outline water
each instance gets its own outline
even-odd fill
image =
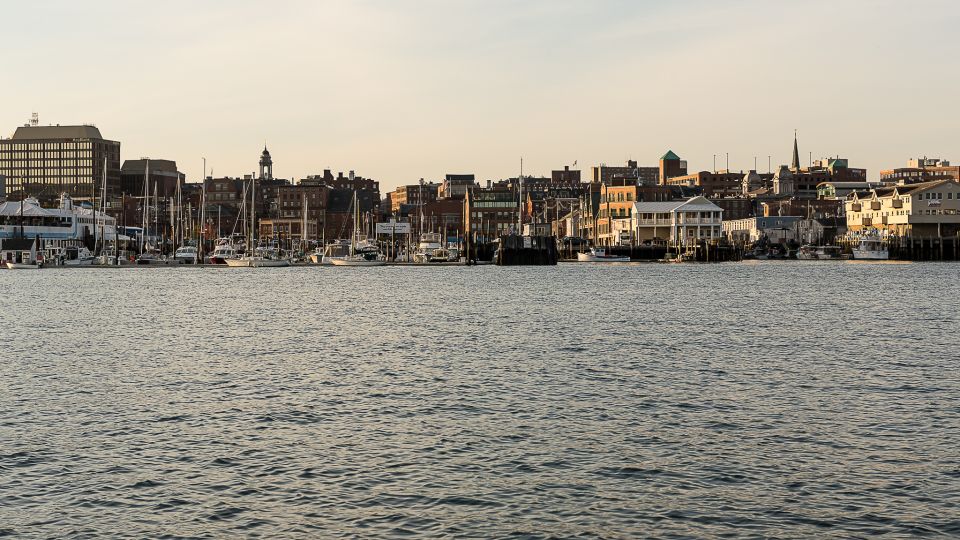
[[[560,266],[545,268],[52,269],[0,273],[0,534],[19,538],[174,537],[627,537],[828,537],[960,535],[960,368],[958,364],[960,265],[761,262],[717,265]]]

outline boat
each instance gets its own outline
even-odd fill
[[[349,256],[350,252],[350,241],[346,240],[339,240],[322,247],[318,247],[310,256],[310,263],[322,265],[332,265],[332,260],[338,258],[343,258]]]
[[[846,260],[852,257],[848,254],[843,253],[843,249],[839,246],[825,245],[817,248],[816,253],[818,260]]]
[[[64,257],[62,260],[62,264],[66,266],[83,266],[92,265],[95,259],[94,255],[85,247],[68,247],[64,249]]]
[[[240,257],[226,259],[225,262],[229,267],[248,267],[252,268],[267,267],[283,267],[290,266],[290,261],[282,257],[278,249],[274,246],[258,246],[252,254],[247,254]]]
[[[196,264],[199,262],[198,249],[194,246],[182,246],[176,250],[174,257],[178,262],[185,264]]]
[[[179,264],[179,261],[167,257],[156,251],[147,250],[140,254],[137,258],[135,262],[138,265],[166,265]]]
[[[354,213],[354,228],[349,249],[348,255],[331,259],[331,264],[335,266],[383,266],[387,263],[380,255],[379,250],[375,244],[366,239],[362,241],[358,242],[359,232],[359,226],[357,198],[356,190],[354,193],[353,203]]]
[[[12,270],[17,269],[39,269],[43,267],[43,261],[27,262],[17,262],[7,261],[5,264],[7,268]]]
[[[446,258],[446,253],[436,253],[443,249],[440,240],[440,233],[422,233],[416,249],[413,255],[413,262],[419,264],[424,264],[432,262],[439,262],[440,256],[445,262]]]
[[[871,236],[859,237],[859,242],[852,250],[853,258],[857,260],[889,260],[889,249],[884,245],[879,237]]]
[[[797,252],[795,257],[799,260],[818,260],[817,248],[812,245],[807,244],[800,247]]]
[[[226,260],[230,259],[239,258],[244,251],[239,249],[229,238],[220,238],[212,253],[208,256],[207,260],[209,264],[226,264]]]
[[[578,262],[630,262],[630,256],[622,256],[608,255],[605,249],[601,248],[592,248],[587,252],[582,252],[577,254],[577,258]]]

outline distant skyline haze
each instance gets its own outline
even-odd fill
[[[122,159],[174,159],[191,182],[199,181],[205,156],[208,174],[236,176],[253,173],[265,142],[273,156],[276,177],[299,179],[327,168],[377,179],[384,193],[398,185],[442,179],[445,173],[474,173],[479,181],[517,176],[522,155],[525,174],[544,175],[575,162],[582,171],[599,164],[622,165],[630,158],[651,166],[669,149],[688,161],[691,171],[724,168],[728,152],[731,170],[765,169],[790,162],[794,132],[798,129],[801,161],[839,155],[877,180],[880,170],[904,165],[910,157],[926,156],[960,160],[955,132],[960,116],[956,104],[959,4],[946,1],[678,1],[423,1],[143,2],[96,1],[83,4],[62,1],[13,3],[5,8],[7,48],[0,58],[1,135],[8,137],[37,111],[41,125],[94,123],[106,138],[122,142]]]

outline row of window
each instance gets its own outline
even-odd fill
[[[0,150],[67,150],[90,149],[93,144],[89,141],[80,141],[78,142],[56,142],[34,143],[26,143],[6,142],[0,143]]]
[[[45,151],[41,152],[29,151],[0,152],[0,162],[14,160],[25,160],[30,159],[34,160],[49,159],[78,158],[89,158],[93,156],[93,152],[89,150],[84,151]]]

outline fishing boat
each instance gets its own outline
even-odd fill
[[[335,266],[384,266],[386,263],[380,255],[379,250],[376,245],[368,240],[358,241],[359,233],[359,226],[357,196],[356,191],[354,191],[353,207],[355,212],[353,214],[354,228],[351,240],[349,254],[344,257],[340,257],[331,259],[331,264]]]
[[[587,252],[582,252],[577,254],[577,258],[578,262],[630,262],[630,256],[616,256],[607,254],[605,249],[601,248],[592,248]]]
[[[889,260],[889,250],[883,243],[879,237],[873,236],[865,236],[860,238],[858,243],[852,250],[853,258],[859,260]]]

